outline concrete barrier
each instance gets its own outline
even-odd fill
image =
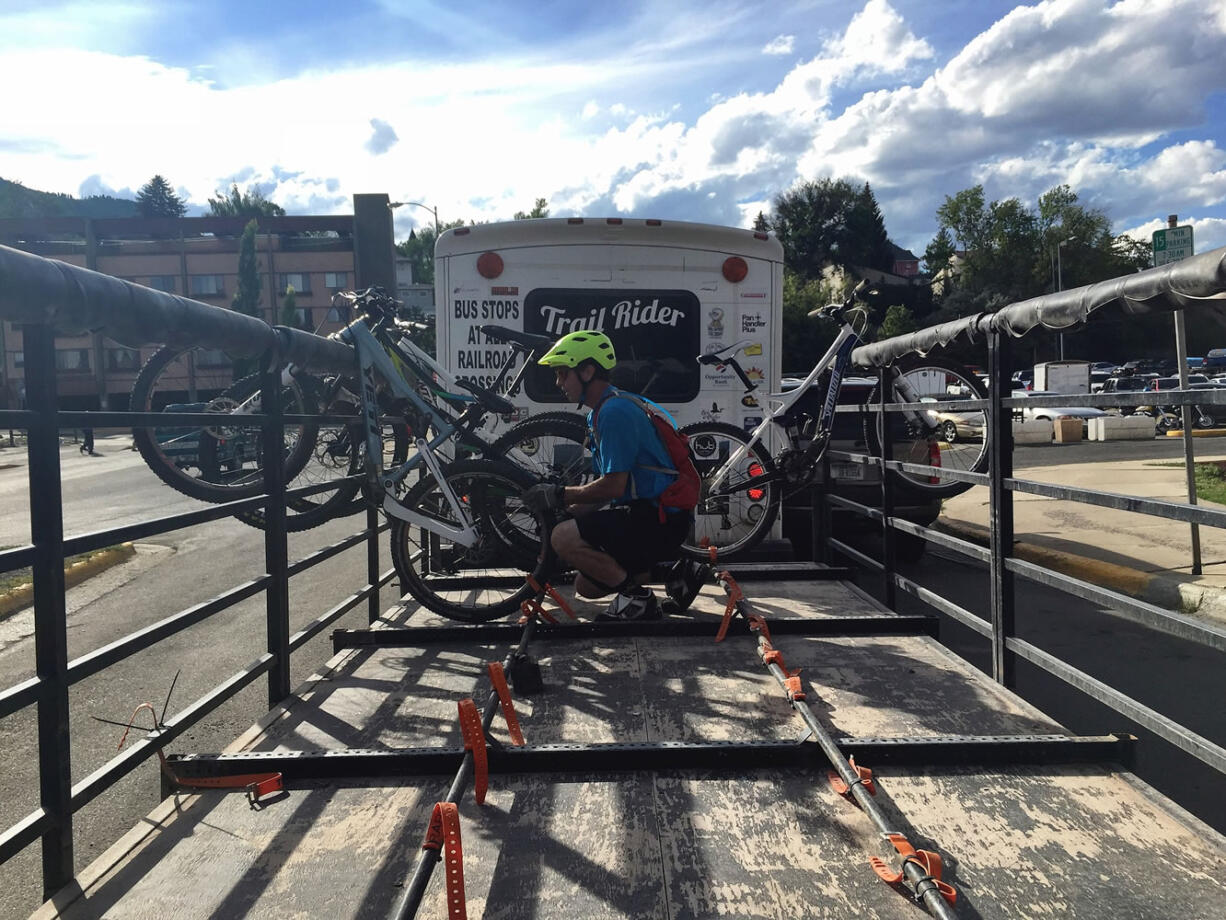
[[[1155,435],[1155,420],[1151,417],[1140,413],[1129,416],[1117,416],[1111,415],[1088,419],[1088,439],[1092,441],[1125,440],[1152,440]]]
[[[1045,444],[1051,442],[1053,433],[1052,421],[1043,419],[1021,422],[1013,421],[1013,439],[1015,444]]]

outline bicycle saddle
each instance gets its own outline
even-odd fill
[[[456,386],[464,389],[473,394],[484,407],[497,414],[504,415],[514,413],[516,408],[510,401],[488,389],[481,387],[462,378],[455,380]]]
[[[554,340],[547,336],[532,334],[497,325],[486,324],[479,327],[480,331],[489,338],[504,342],[513,342],[531,350],[552,346]]]

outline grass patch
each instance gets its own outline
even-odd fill
[[[7,592],[32,582],[32,567],[26,567],[13,570],[0,576],[0,593]],[[65,558],[65,568],[118,548],[118,546],[112,546]]]
[[[1195,463],[1195,478],[1197,497],[1204,500],[1226,505],[1226,463],[1219,462]]]

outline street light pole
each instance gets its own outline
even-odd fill
[[[1063,290],[1062,277],[1062,249],[1067,244],[1074,241],[1075,237],[1069,237],[1059,242],[1056,248],[1057,290],[1058,292]],[[1059,332],[1059,356],[1062,361],[1065,359],[1064,336],[1064,332]]]
[[[432,212],[436,234],[436,239],[441,234],[437,208],[426,204],[410,201],[405,201],[401,202],[393,202],[389,203],[388,207],[393,210],[404,205],[419,207]]]

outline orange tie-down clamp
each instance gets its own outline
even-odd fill
[[[956,904],[957,892],[952,886],[941,880],[943,866],[941,858],[937,853],[925,850],[916,851],[901,833],[889,833],[884,835],[903,858],[900,870],[896,871],[890,869],[882,859],[876,856],[870,857],[870,864],[876,874],[887,883],[893,885],[902,881],[905,876],[904,870],[908,862],[913,862],[924,872],[924,876],[916,882],[914,895],[917,901],[922,899],[929,890],[935,888],[943,899],[951,905]]]
[[[871,769],[856,765],[853,755],[849,760],[850,767],[856,773],[858,778],[853,784],[861,784],[870,795],[876,795],[876,790]],[[837,794],[844,795],[850,794],[851,788],[842,778],[836,770],[829,770],[828,779],[831,786]]]
[[[500,704],[512,742],[516,746],[525,746],[525,741],[510,694],[502,664],[498,662],[487,662],[487,669],[493,687],[498,696]]]
[[[773,647],[769,641],[763,641],[759,649],[762,660],[768,665],[776,664],[784,674],[783,685],[789,700],[793,702],[807,699],[802,687],[800,676],[802,669],[790,670],[787,665],[781,652]]]
[[[718,644],[725,639],[733,615],[738,609],[738,602],[745,598],[743,592],[731,574],[727,570],[716,574],[716,580],[725,582],[728,597],[722,621],[715,640]]]
[[[466,920],[466,910],[461,837],[458,810],[454,803],[440,802],[435,804],[421,849],[441,851],[440,857],[445,863],[445,882],[449,920]]]
[[[481,714],[477,709],[474,701],[470,698],[458,701],[459,719],[465,749],[472,751],[474,766],[474,798],[478,805],[484,804],[488,786],[488,767],[487,748]]]
[[[284,792],[283,777],[280,772],[272,773],[235,774],[226,776],[183,778],[178,776],[170,766],[162,749],[158,747],[156,751],[162,772],[175,785],[186,788],[211,789],[243,789],[251,808],[259,808],[262,797],[277,792]],[[151,703],[146,702],[136,706],[116,749],[122,748],[139,712],[146,708],[153,714],[155,725],[154,731],[160,732],[163,727],[159,724],[157,713]]]
[[[547,583],[542,587],[530,574],[526,579],[527,583],[534,593],[534,597],[521,602],[521,616],[519,623],[525,623],[535,617],[551,624],[555,624],[559,621],[543,607],[543,598],[547,595],[570,620],[576,621],[577,617],[573,610],[566,601],[551,584]]]

